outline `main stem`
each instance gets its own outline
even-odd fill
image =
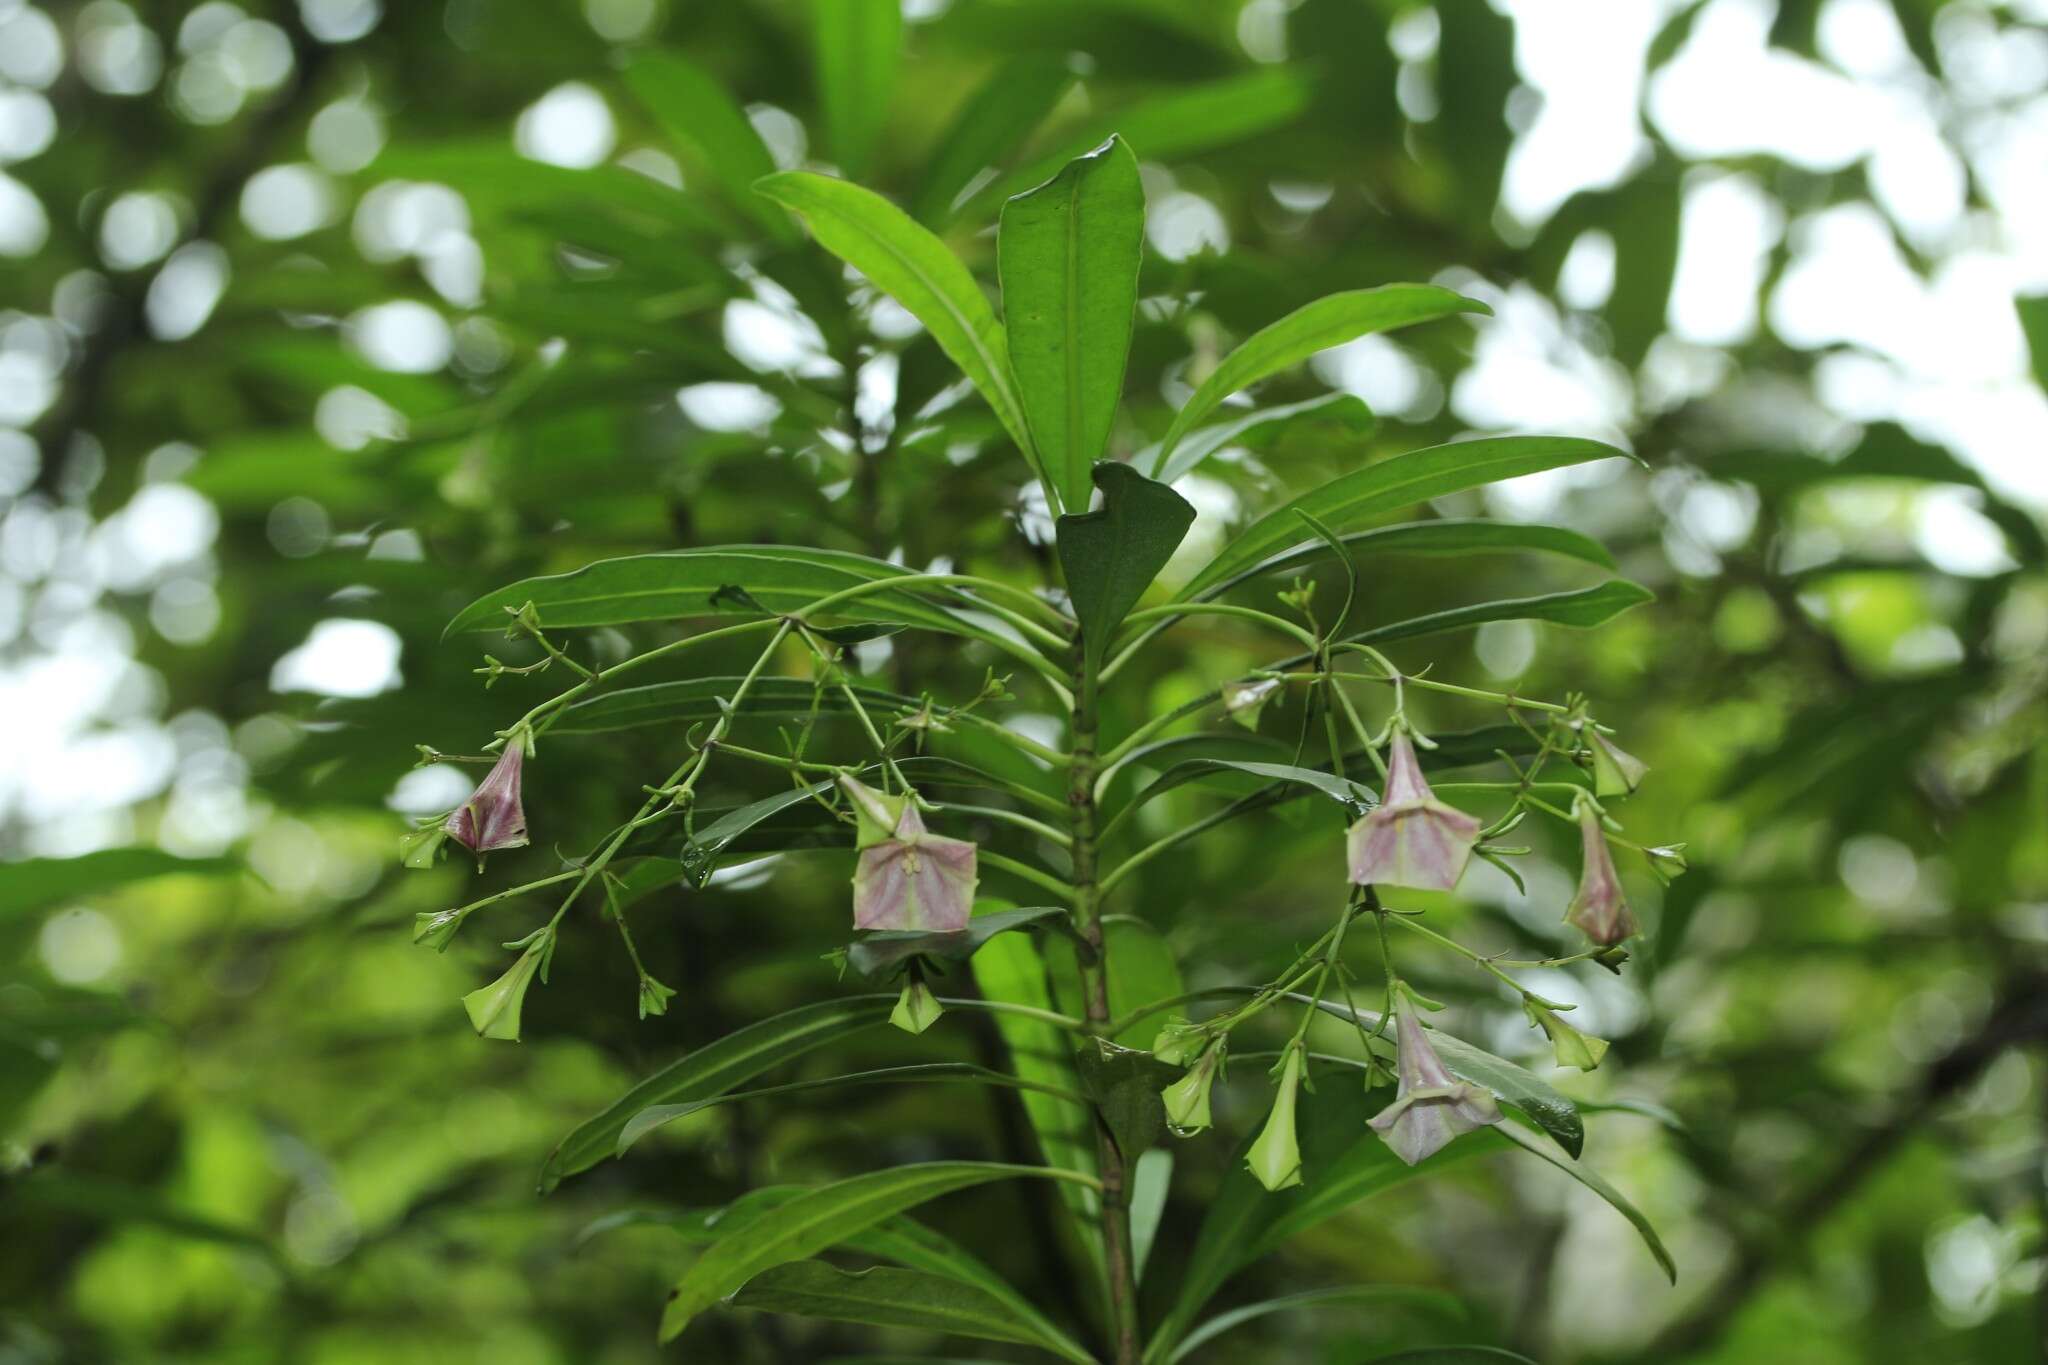
[[[1081,966],[1087,1031],[1098,1036],[1109,1032],[1110,1013],[1097,867],[1097,810],[1095,792],[1098,724],[1094,673],[1081,658],[1077,644],[1068,797],[1071,824],[1073,905],[1078,930],[1095,951]],[[1125,1159],[1107,1125],[1098,1118],[1095,1126],[1102,1201],[1102,1224],[1109,1299],[1110,1328],[1115,1365],[1140,1365],[1140,1351],[1136,1273],[1131,1232],[1128,1173]]]

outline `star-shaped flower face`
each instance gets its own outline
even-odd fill
[[[965,930],[971,915],[977,881],[977,848],[972,842],[930,834],[909,794],[888,796],[849,777],[841,777],[840,783],[857,816],[859,856],[854,877],[854,920],[857,930]]]
[[[1499,1121],[1501,1114],[1493,1095],[1482,1087],[1455,1078],[1440,1060],[1412,1004],[1403,994],[1397,1006],[1397,1098],[1370,1122],[1398,1157],[1411,1166],[1427,1158],[1460,1135]]]
[[[1350,882],[1430,890],[1449,890],[1456,884],[1479,838],[1482,821],[1437,799],[1423,777],[1410,738],[1397,730],[1390,743],[1389,768],[1382,804],[1352,825],[1347,842]]]
[[[1582,877],[1565,919],[1582,930],[1593,943],[1604,948],[1618,944],[1639,933],[1639,926],[1628,904],[1596,810],[1590,802],[1580,799],[1576,808],[1582,836]]]
[[[497,763],[464,804],[449,814],[443,826],[448,835],[475,853],[526,846],[529,841],[521,797],[524,739],[517,735],[510,739]]]

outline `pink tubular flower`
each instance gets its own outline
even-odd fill
[[[1406,993],[1398,994],[1397,1096],[1394,1102],[1368,1122],[1403,1161],[1412,1166],[1429,1157],[1460,1135],[1500,1121],[1501,1113],[1492,1094],[1480,1086],[1453,1078],[1426,1036],[1422,1023]]]
[[[1408,734],[1397,728],[1390,743],[1388,774],[1381,804],[1350,827],[1348,842],[1349,873],[1352,884],[1376,884],[1426,890],[1449,890],[1456,884],[1479,838],[1482,821],[1437,799],[1425,781]]]
[[[521,783],[524,753],[524,736],[513,736],[489,774],[461,807],[451,812],[442,826],[451,837],[475,853],[525,846],[529,843],[521,796]]]
[[[1592,803],[1582,798],[1575,804],[1582,837],[1583,861],[1581,881],[1564,919],[1582,930],[1595,945],[1609,948],[1639,933],[1639,926],[1625,897],[1602,827],[1599,814]]]
[[[886,796],[844,775],[838,781],[857,813],[859,857],[854,878],[854,920],[856,929],[954,931],[965,929],[970,919],[977,880],[977,852],[975,843],[928,834],[919,811],[909,795]]]

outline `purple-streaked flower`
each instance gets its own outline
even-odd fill
[[[1409,736],[1397,728],[1389,744],[1388,774],[1381,804],[1350,827],[1348,842],[1349,873],[1352,884],[1376,884],[1426,890],[1449,890],[1456,884],[1478,840],[1483,822],[1437,799],[1424,779]]]
[[[1460,1135],[1499,1121],[1501,1114],[1493,1095],[1483,1087],[1455,1078],[1448,1070],[1427,1038],[1424,1026],[1406,992],[1400,992],[1397,1004],[1398,1033],[1396,1066],[1397,1094],[1395,1101],[1369,1121],[1400,1159],[1412,1166],[1429,1157]]]
[[[1589,722],[1583,729],[1591,755],[1596,795],[1603,798],[1633,794],[1649,771],[1647,764],[1619,748]]]
[[[1598,1066],[1609,1046],[1606,1040],[1582,1032],[1566,1021],[1553,1009],[1531,997],[1524,997],[1524,1008],[1533,1025],[1541,1028],[1552,1044],[1557,1065],[1591,1071]]]
[[[1296,1133],[1296,1104],[1304,1063],[1304,1049],[1298,1045],[1288,1047],[1283,1063],[1274,1103],[1265,1126],[1248,1151],[1246,1161],[1251,1172],[1267,1190],[1276,1192],[1302,1183],[1301,1160]]]
[[[494,767],[464,804],[449,814],[443,826],[448,835],[476,854],[525,846],[529,842],[521,795],[521,782],[525,746],[523,736],[512,736]]]
[[[978,877],[976,845],[972,842],[929,834],[910,794],[885,795],[846,775],[838,779],[857,816],[859,854],[854,877],[854,921],[856,929],[950,931],[965,930],[970,919]]]
[[[1178,1136],[1190,1136],[1211,1127],[1210,1100],[1212,1086],[1221,1071],[1227,1048],[1227,1037],[1219,1037],[1206,1048],[1185,1075],[1161,1092],[1169,1128]]]
[[[546,954],[546,949],[538,943],[524,951],[513,966],[496,981],[465,996],[462,1002],[479,1036],[517,1042],[520,1037],[520,1017],[524,996]]]
[[[1595,945],[1609,948],[1639,933],[1639,926],[1628,904],[1602,828],[1600,815],[1592,802],[1581,798],[1575,807],[1582,837],[1582,873],[1580,883],[1564,919],[1582,930]]]

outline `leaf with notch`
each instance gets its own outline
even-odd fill
[[[1099,511],[1061,516],[1056,523],[1057,547],[1078,622],[1088,669],[1096,670],[1112,635],[1177,549],[1195,518],[1195,509],[1169,487],[1144,477],[1126,464],[1106,462],[1094,466],[1094,480],[1104,493],[1104,506]]]
[[[826,176],[792,170],[757,181],[756,190],[804,217],[820,245],[857,269],[915,316],[985,398],[1001,424],[1037,471],[1044,477],[1011,377],[1006,333],[972,275],[945,244],[889,201],[861,187]]]
[[[1211,587],[1279,554],[1312,541],[1295,510],[1305,510],[1341,534],[1427,500],[1509,478],[1603,458],[1635,458],[1613,447],[1582,438],[1513,436],[1462,441],[1406,452],[1335,479],[1263,516],[1232,539],[1224,550],[1183,589],[1183,597],[1198,598]]]
[[[1240,390],[1323,351],[1362,336],[1462,312],[1491,313],[1487,305],[1432,285],[1396,284],[1330,295],[1309,303],[1255,333],[1232,352],[1203,381],[1176,416],[1159,446],[1161,462],[1169,459],[1182,438],[1225,399]]]
[[[1127,1161],[1134,1161],[1154,1144],[1165,1131],[1166,1118],[1161,1091],[1181,1077],[1181,1069],[1156,1060],[1149,1051],[1127,1048],[1100,1037],[1084,1041],[1075,1052],[1075,1063],[1085,1093],[1089,1096]]]
[[[1144,226],[1144,193],[1135,156],[1121,138],[1114,138],[1070,162],[1054,178],[1004,204],[998,236],[998,266],[1013,373],[1035,445],[1065,509],[1085,510],[1091,495],[1090,471],[1106,446],[1119,401],[1134,322]]]

